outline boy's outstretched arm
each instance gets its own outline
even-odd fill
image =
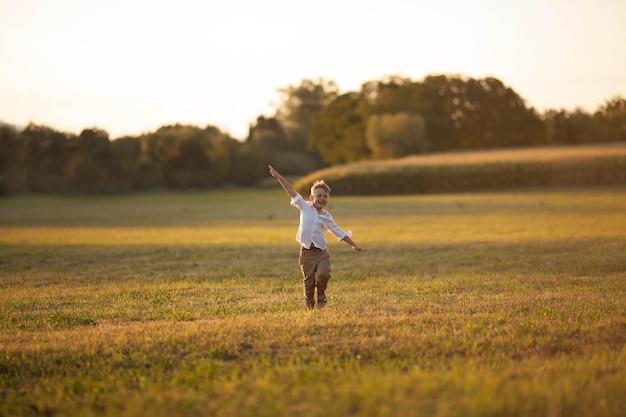
[[[356,251],[365,251],[367,250],[361,247],[357,244],[348,236],[346,236],[343,240],[344,242],[348,244]]]
[[[275,170],[273,166],[269,165],[269,171],[272,176],[278,180],[284,190],[288,193],[291,198],[294,198],[297,194],[295,190],[291,184],[280,174]]]

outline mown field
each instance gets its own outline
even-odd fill
[[[329,238],[333,271],[326,309],[309,311],[304,307],[294,237],[299,220],[282,189],[230,190],[201,193],[165,193],[107,197],[55,197],[25,196],[0,199],[0,416],[557,416],[626,416],[626,190],[623,186],[382,197],[348,197],[335,194],[329,208],[338,222],[369,252],[359,253]]]

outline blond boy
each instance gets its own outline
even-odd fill
[[[329,231],[340,240],[348,244],[356,251],[366,251],[351,239],[351,231],[345,232],[336,224],[333,218],[325,208],[330,198],[330,188],[323,180],[317,181],[311,187],[310,201],[305,201],[289,182],[270,165],[269,172],[276,179],[291,198],[290,204],[300,210],[300,223],[297,234],[296,239],[300,244],[300,251],[299,262],[303,276],[304,292],[307,308],[315,308],[315,292],[317,288],[317,304],[318,308],[326,307],[327,301],[325,292],[330,278],[330,259],[326,247],[325,230]]]

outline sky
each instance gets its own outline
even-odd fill
[[[281,99],[278,89],[299,85],[303,79],[335,81],[341,92],[358,91],[363,83],[395,74],[418,81],[429,75],[446,74],[476,78],[495,77],[518,93],[528,105],[542,112],[547,109],[584,110],[592,112],[615,96],[626,98],[626,0],[171,0],[0,0],[0,121],[22,127],[30,122],[77,134],[88,127],[106,130],[112,139],[126,135],[137,136],[174,123],[216,127],[238,139],[246,139],[249,127],[260,116],[273,116]]]

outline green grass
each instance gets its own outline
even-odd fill
[[[385,197],[333,197],[330,209],[336,219],[369,252],[359,253],[328,237],[333,269],[326,310],[307,311],[302,301],[295,235],[298,219],[283,190],[236,190],[207,193],[162,193],[115,197],[16,197],[0,199],[0,416],[372,416],[623,416],[626,411],[626,189],[600,188]]]

